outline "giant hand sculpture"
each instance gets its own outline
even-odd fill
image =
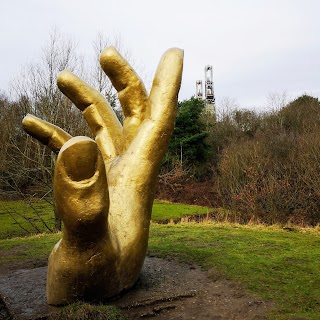
[[[54,198],[57,211],[64,224],[62,239],[56,244],[49,257],[47,281],[47,303],[55,305],[69,303],[79,299],[88,300],[99,300],[114,296],[133,285],[139,276],[146,253],[149,231],[150,218],[158,170],[174,127],[175,116],[178,92],[180,87],[183,61],[183,52],[179,49],[170,49],[163,56],[158,67],[149,97],[141,80],[127,62],[112,46],[102,52],[100,59],[101,66],[118,92],[118,96],[125,116],[123,127],[102,95],[68,71],[63,71],[58,77],[57,83],[60,90],[81,110],[95,137],[95,141],[87,137],[72,137],[61,129],[31,115],[27,115],[23,121],[24,130],[58,154],[55,166],[54,179]]]

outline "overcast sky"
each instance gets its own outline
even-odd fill
[[[320,1],[314,0],[196,0],[162,0],[158,1],[144,0],[87,0],[12,0],[6,1],[2,0],[0,15],[0,37],[1,49],[0,72],[0,89],[7,90],[11,78],[17,74],[22,66],[38,57],[49,38],[50,31],[56,26],[63,34],[74,39],[78,44],[79,53],[88,57],[92,55],[92,43],[99,31],[108,36],[120,35],[124,45],[131,53],[133,57],[148,73],[153,74],[163,52],[169,47],[179,47],[185,49],[185,59],[183,79],[179,100],[190,98],[195,92],[195,81],[204,77],[204,65],[213,64],[215,94],[218,102],[226,97],[236,100],[241,108],[264,108],[267,103],[267,96],[271,93],[286,93],[291,98],[306,93],[320,98]]]

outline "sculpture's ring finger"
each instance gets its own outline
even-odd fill
[[[125,117],[130,117],[134,116],[142,121],[145,117],[147,103],[147,93],[143,82],[130,65],[120,54],[114,47],[108,47],[103,50],[100,56],[100,63],[102,68],[111,81],[118,93],[118,97],[124,113]]]

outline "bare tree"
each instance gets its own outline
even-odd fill
[[[65,69],[75,72],[81,76],[83,72],[83,59],[75,54],[76,48],[75,42],[61,35],[55,28],[51,33],[48,44],[43,48],[40,58],[37,62],[26,65],[17,76],[12,84],[12,89],[18,101],[23,97],[32,105],[31,110],[25,110],[32,112],[48,121],[63,121],[62,117],[61,109],[67,107],[66,100],[56,86],[56,80],[58,73]],[[71,106],[71,103],[67,103]]]
[[[267,107],[270,111],[275,112],[279,111],[280,110],[286,106],[289,102],[290,98],[288,96],[286,92],[279,93],[271,92],[273,93],[269,93],[267,97]]]
[[[77,135],[82,134],[87,131],[87,126],[79,113],[68,99],[65,98],[58,89],[56,83],[57,76],[62,70],[68,69],[82,76],[83,72],[83,60],[80,56],[76,55],[76,47],[75,42],[64,36],[55,28],[51,33],[48,43],[43,49],[39,60],[25,66],[14,80],[11,85],[14,96],[20,111],[14,123],[18,122],[20,129],[22,117],[29,112],[50,122],[53,122],[72,134]],[[35,140],[31,139],[26,135],[20,135],[19,129],[15,129],[15,137],[10,140],[10,151],[7,156],[11,164],[10,174],[11,187],[18,191],[19,193],[23,193],[23,189],[35,183],[44,186],[41,191],[38,187],[39,197],[48,194],[48,189],[52,189],[52,176],[55,160],[55,155],[49,151]],[[56,216],[56,228],[60,229],[61,225]]]
[[[75,41],[60,33],[57,29],[52,29],[47,44],[43,47],[38,59],[25,65],[11,83],[11,101],[8,97],[0,96],[0,104],[1,110],[0,117],[2,149],[3,151],[0,156],[0,189],[14,190],[19,198],[24,198],[28,195],[41,198],[45,195],[50,197],[52,189],[52,179],[55,160],[55,155],[39,143],[22,132],[21,127],[22,118],[27,114],[31,113],[49,122],[54,123],[74,136],[81,135],[91,135],[90,130],[79,112],[73,105],[57,88],[56,81],[58,74],[63,70],[67,69],[88,81],[91,85],[102,93],[107,98],[121,120],[123,116],[118,102],[117,93],[113,88],[110,81],[101,69],[99,63],[100,52],[107,46],[113,45],[134,66],[133,61],[128,50],[123,47],[120,35],[111,38],[99,33],[93,43],[94,60],[94,65],[86,64],[83,58],[75,53],[77,48]],[[60,230],[60,221],[56,215],[56,228]]]

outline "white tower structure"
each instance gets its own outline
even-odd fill
[[[210,104],[214,104],[215,101],[213,87],[213,70],[212,65],[206,65],[205,68],[205,97],[206,103]]]
[[[202,80],[197,80],[196,83],[196,98],[203,100],[204,100],[205,104],[205,112],[215,115],[215,101],[213,85],[213,69],[212,65],[207,65],[205,66],[204,83],[204,94],[203,91]]]
[[[203,91],[202,80],[197,80],[196,83],[196,98],[201,99],[202,101],[203,97]]]

